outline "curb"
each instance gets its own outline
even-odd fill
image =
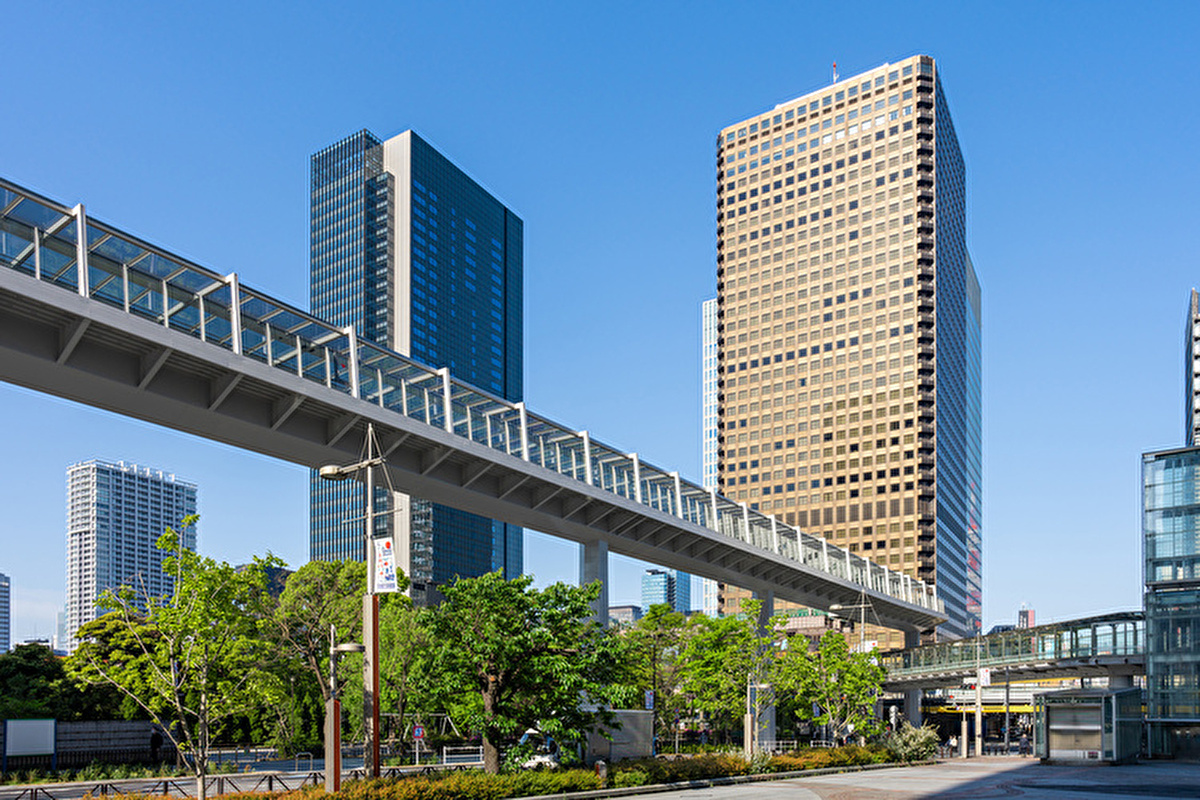
[[[858,765],[852,765],[806,770],[727,777],[629,787],[602,789],[523,797],[518,800],[596,800],[600,798],[626,797],[635,795],[717,787],[748,783],[816,777],[843,773],[934,765],[939,763],[933,759],[924,761]]]

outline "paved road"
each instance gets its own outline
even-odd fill
[[[1027,798],[1031,800],[1066,800],[1182,798],[1200,798],[1200,764],[1161,762],[1115,767],[1096,766],[1086,767],[1045,766],[1031,759],[988,758],[949,762],[931,766],[881,770],[649,795],[646,800],[819,800],[911,800],[928,798],[939,800],[973,800],[977,798]]]

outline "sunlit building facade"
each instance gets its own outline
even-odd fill
[[[342,326],[354,326],[359,335],[430,365],[449,368],[452,375],[510,401],[523,399],[523,225],[518,216],[411,130],[384,141],[365,129],[314,154],[311,161],[311,311],[318,317]],[[399,563],[412,580],[414,600],[424,601],[430,588],[463,576],[474,576],[498,569],[511,578],[523,572],[523,529],[377,487],[374,535],[393,534],[411,544]],[[325,483],[311,474],[310,557],[315,560],[363,559],[363,508],[361,487],[357,482]]]
[[[981,465],[981,292],[966,246],[965,168],[935,60],[918,55],[844,79],[722,129],[717,140],[719,444],[719,489],[726,495],[889,567],[936,585],[950,619],[938,632],[949,637],[972,635],[981,623],[982,470]],[[736,587],[721,586],[721,612],[735,614],[748,594]],[[903,646],[902,633],[871,632],[882,648]]]
[[[197,486],[167,472],[124,462],[91,460],[69,466],[67,474],[67,519],[66,638],[60,645],[72,653],[78,643],[75,635],[81,625],[100,616],[95,604],[102,591],[131,587],[139,599],[170,596],[174,590],[174,578],[162,569],[162,561],[168,554],[156,546],[168,527],[180,533],[180,546],[193,551],[196,546],[196,526],[180,529],[183,519],[197,513]]]

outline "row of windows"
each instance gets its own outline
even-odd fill
[[[807,102],[801,101],[793,108],[784,109],[743,126],[724,132],[724,143],[731,143],[766,132],[773,126],[785,126],[805,120],[805,114],[827,113],[838,103],[851,103],[868,99],[872,89],[882,91],[890,85],[894,90],[902,79],[909,84],[913,75],[913,65],[906,65],[900,69],[889,72],[886,77],[881,74]],[[922,75],[932,75],[932,66],[923,62],[919,65]]]

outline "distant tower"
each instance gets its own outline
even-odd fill
[[[11,639],[11,589],[10,580],[7,575],[0,573],[0,653],[5,653],[10,649]]]
[[[511,402],[523,398],[523,222],[511,210],[412,130],[383,141],[365,129],[314,154],[311,159],[311,312],[338,326],[353,326],[361,337],[428,364]],[[523,529],[400,493],[392,497],[377,486],[375,535],[393,534],[410,544],[399,563],[411,580],[414,600],[426,602],[431,586],[500,569],[508,579],[523,573]],[[311,476],[310,557],[314,560],[363,559],[362,490],[358,482],[322,482],[314,471]]]
[[[1018,612],[1017,625],[1015,626],[1019,629],[1031,628],[1035,627],[1035,611],[1022,605]]]
[[[949,619],[937,630],[952,639],[980,631],[982,592],[982,513],[981,292],[966,244],[966,171],[939,71],[931,57],[919,55],[856,74],[722,128],[716,143],[720,401],[719,486],[724,495],[913,578],[934,583]],[[749,591],[725,586],[721,608],[736,612]],[[900,631],[875,633],[883,650],[905,645]]]
[[[182,519],[197,512],[197,486],[165,472],[122,462],[114,463],[93,459],[68,468],[67,538],[66,639],[60,646],[71,653],[78,644],[74,636],[80,626],[98,617],[95,601],[103,590],[131,586],[140,597],[170,595],[174,589],[174,579],[161,568],[165,554],[155,544],[168,527],[178,530]],[[182,547],[194,551],[196,544],[195,527],[181,531]]]
[[[1194,287],[1190,293],[1187,321],[1185,332],[1185,438],[1187,448],[1196,446],[1200,429],[1200,295]]]
[[[642,575],[642,610],[645,614],[652,605],[666,604],[671,606],[673,610],[686,614],[690,612],[690,575],[673,570],[649,569]]]

